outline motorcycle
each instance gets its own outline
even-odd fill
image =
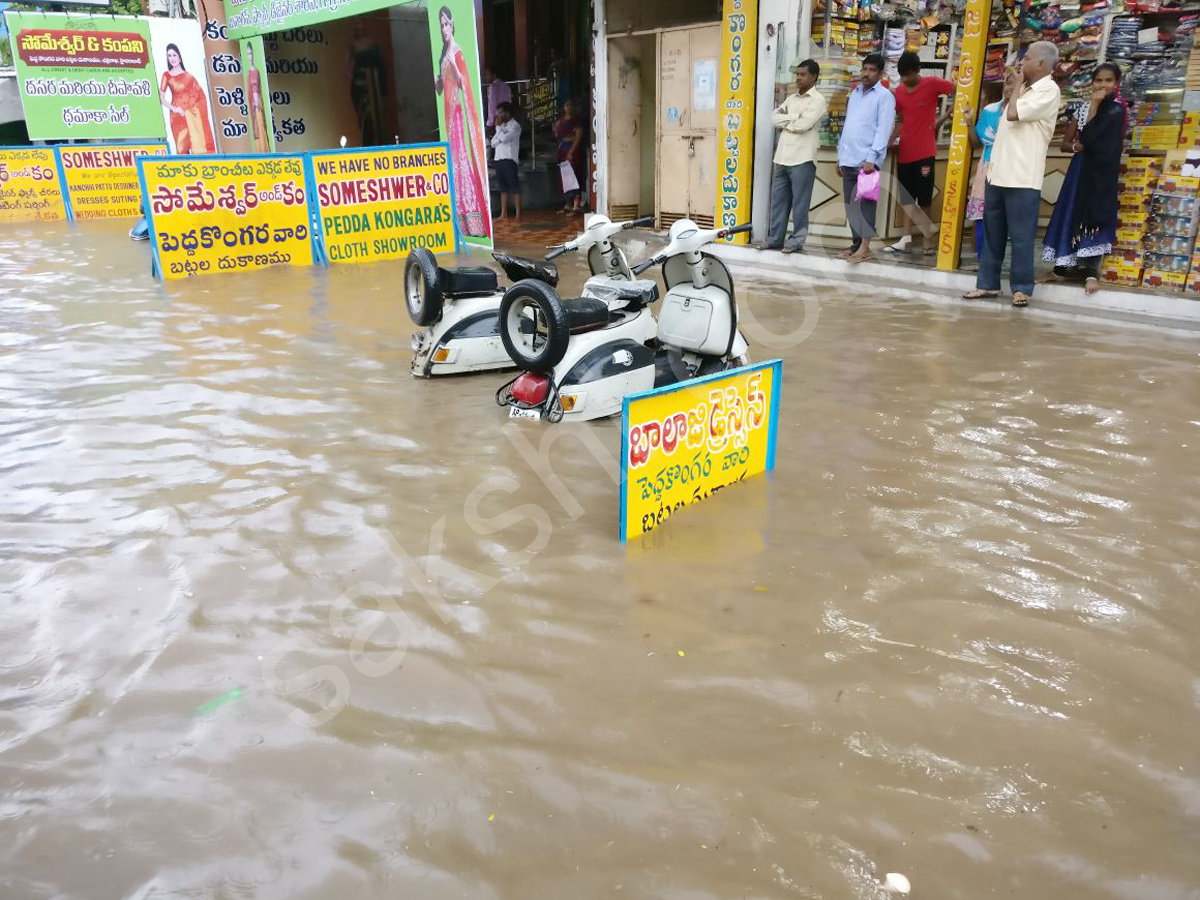
[[[501,337],[511,359],[525,371],[498,389],[496,400],[514,418],[585,421],[619,413],[625,396],[748,364],[748,343],[738,330],[738,312],[732,278],[723,261],[702,249],[717,239],[751,230],[751,225],[705,231],[686,218],[673,223],[664,249],[630,271],[635,276],[660,263],[666,292],[656,323],[649,306],[659,297],[656,282],[631,281],[604,302],[591,297],[561,300],[552,287],[526,278],[508,288],[500,305]]]
[[[504,292],[500,290],[496,273],[487,267],[440,268],[433,253],[420,247],[409,254],[404,277],[406,304],[411,320],[423,330],[413,334],[411,374],[420,377],[507,368],[513,365],[501,339],[499,309]],[[553,247],[543,263],[500,252],[491,254],[512,282],[531,281],[553,290],[558,284],[558,269],[549,261],[569,251],[587,249],[592,276],[584,286],[584,295],[598,295],[613,283],[633,280],[625,254],[610,241],[615,235],[630,228],[652,224],[653,216],[626,222],[612,222],[605,216],[591,215],[583,233],[571,241]],[[532,320],[522,327],[532,328]]]

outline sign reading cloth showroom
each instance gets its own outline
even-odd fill
[[[627,397],[623,403],[620,502],[620,537],[622,541],[653,531],[686,506],[698,503],[752,476],[774,470],[782,365],[778,359]]]
[[[433,63],[432,86],[435,91],[440,140],[449,146],[457,233],[465,243],[487,248],[492,247],[492,229],[480,71],[474,0],[435,0],[426,4]],[[277,32],[294,30],[387,8],[416,3],[412,0],[334,0],[316,3],[303,0],[226,0],[227,35],[244,41]],[[279,123],[277,139],[286,139],[283,122]],[[288,96],[288,100],[299,105],[299,97]],[[295,128],[297,117],[293,114],[291,127]]]
[[[453,213],[453,192],[446,145],[423,145],[381,150],[310,152],[310,174],[319,225],[318,253],[326,262],[348,262],[403,258],[413,249],[424,247],[437,254],[456,250],[456,231]]]
[[[143,157],[137,161],[152,241],[156,274],[171,280],[200,274],[252,270],[280,264],[312,265],[315,260],[303,155],[273,155],[269,156]]]

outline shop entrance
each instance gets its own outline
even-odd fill
[[[713,227],[717,192],[717,73],[720,51],[720,30],[718,26],[701,27],[664,31],[659,36],[658,61],[658,99],[657,210],[660,228],[667,228],[679,218],[691,218],[703,227]]]

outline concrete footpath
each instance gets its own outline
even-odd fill
[[[785,255],[776,251],[760,251],[747,246],[715,245],[710,249],[736,271],[813,284],[851,284],[873,294],[885,289],[889,296],[976,305],[1011,306],[1009,297],[968,301],[961,298],[962,293],[974,288],[975,275],[968,272],[949,272],[881,260],[852,265],[838,259],[816,253]],[[1044,313],[1074,318],[1105,319],[1118,323],[1164,328],[1200,335],[1200,299],[1127,290],[1105,286],[1095,295],[1087,296],[1080,284],[1038,284],[1029,309],[1013,311],[1023,313]]]

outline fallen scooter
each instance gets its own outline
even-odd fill
[[[499,388],[495,400],[514,418],[543,418],[551,422],[590,420],[619,413],[625,396],[748,364],[748,344],[738,330],[738,312],[732,279],[723,261],[702,249],[716,239],[751,230],[748,224],[729,229],[703,230],[686,218],[671,225],[667,247],[630,271],[635,276],[662,262],[666,291],[656,324],[649,307],[659,296],[655,282],[629,281],[622,291],[616,284],[607,304],[588,297],[562,300],[550,286],[526,278],[506,290],[500,309],[501,337],[513,361],[526,371]]]
[[[423,329],[413,335],[412,375],[424,377],[513,367],[513,363],[500,337],[499,307],[503,296],[495,271],[485,267],[440,268],[433,253],[422,248],[410,252],[405,269],[405,300],[411,320]],[[585,284],[584,294],[599,293],[608,283],[633,279],[624,253],[609,240],[622,230],[652,223],[653,217],[613,224],[606,216],[592,216],[580,236],[551,250],[544,264],[497,251],[492,255],[512,282],[533,281],[553,289],[558,283],[558,270],[548,261],[570,250],[586,249],[593,277]],[[532,319],[522,327],[533,329]]]

